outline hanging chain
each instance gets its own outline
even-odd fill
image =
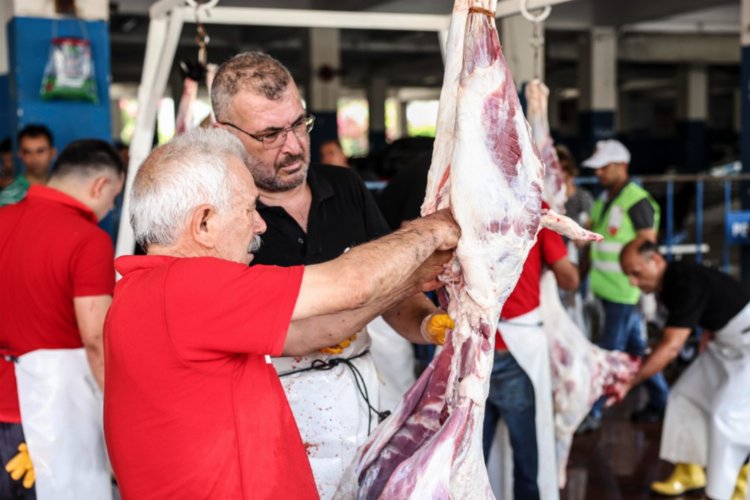
[[[529,0],[520,0],[520,11],[524,18],[531,22],[533,27],[532,37],[530,43],[533,49],[533,71],[535,80],[541,78],[545,42],[544,35],[543,22],[548,18],[551,12],[551,7],[547,4],[540,13],[535,15],[530,12],[528,6]]]
[[[533,50],[533,73],[534,79],[542,79],[544,48],[545,42],[543,26],[541,21],[535,21],[533,24],[533,31],[530,43]]]
[[[198,63],[205,67],[207,64],[207,48],[210,38],[203,24],[200,20],[199,13],[199,4],[196,3],[195,7],[196,31],[196,42],[198,46]]]

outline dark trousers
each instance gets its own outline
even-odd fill
[[[490,389],[486,407],[483,434],[483,444],[485,459],[487,461],[494,436],[498,419],[502,418],[508,429],[513,458],[513,484],[514,500],[539,500],[539,493],[537,480],[538,472],[538,460],[535,415],[535,397],[533,385],[530,379],[510,353],[500,353],[496,352],[491,376]]]
[[[25,441],[23,430],[21,424],[13,423],[0,423],[0,462],[2,465],[0,472],[0,500],[35,500],[36,498],[34,486],[30,489],[24,488],[22,484],[23,478],[14,481],[5,469],[5,465],[18,454],[18,446]]]
[[[643,356],[647,346],[643,326],[643,319],[636,305],[620,304],[601,299],[604,311],[604,325],[602,336],[597,344],[604,349],[622,351],[638,356]],[[669,389],[663,374],[660,372],[643,382],[649,396],[649,405],[654,408],[663,410],[666,406]],[[603,408],[606,399],[601,397],[592,410],[592,415],[596,418],[601,418]]]

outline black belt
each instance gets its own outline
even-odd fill
[[[378,418],[379,424],[392,413],[388,410],[380,412],[370,402],[369,395],[364,378],[352,361],[361,357],[369,353],[369,349],[366,350],[349,358],[337,357],[326,360],[320,359],[316,359],[311,362],[310,366],[285,372],[279,374],[280,378],[296,374],[312,371],[326,371],[331,370],[342,364],[346,365],[350,370],[354,378],[357,389],[368,407],[368,436],[371,431],[371,416],[373,412]]]

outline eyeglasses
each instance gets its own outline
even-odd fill
[[[253,134],[229,122],[219,122],[219,123],[233,128],[258,141],[263,145],[264,149],[273,149],[281,147],[286,141],[288,133],[291,131],[300,139],[305,138],[303,134],[308,134],[313,128],[315,120],[315,116],[311,114],[307,114],[288,127],[271,130],[261,135]]]

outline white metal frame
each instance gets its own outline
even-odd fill
[[[158,101],[164,93],[184,22],[196,22],[196,8],[187,0],[160,0],[150,7],[150,21],[141,82],[138,91],[138,106],[133,138],[130,147],[130,161],[124,193],[129,193],[137,170],[151,151],[154,132]],[[209,9],[198,7],[198,14],[203,24],[223,24],[322,28],[424,31],[436,31],[440,36],[441,47],[443,48],[451,15],[388,13],[378,12],[251,8],[239,7],[213,7]],[[502,0],[497,3],[496,14],[498,18],[520,14],[522,1],[527,9],[538,9],[572,0]],[[122,210],[124,219],[119,228],[116,256],[132,254],[134,246],[134,235],[128,219],[129,209],[129,196],[125,195]],[[207,5],[215,5],[215,0]]]

